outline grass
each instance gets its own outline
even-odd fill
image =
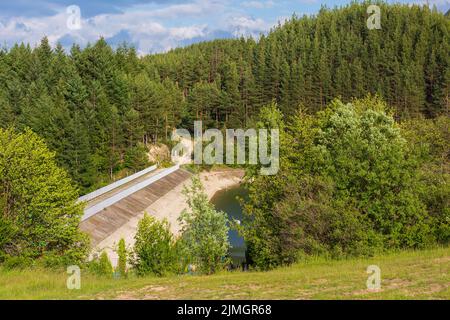
[[[132,277],[125,279],[110,279],[82,273],[80,290],[67,290],[66,285],[67,274],[63,271],[33,270],[15,270],[9,271],[0,269],[0,299],[450,299],[450,247],[418,251],[405,251],[383,255],[368,259],[353,259],[336,261],[320,259],[312,259],[307,262],[266,272],[225,272],[211,276],[171,276],[163,278],[149,277],[142,278]],[[369,291],[366,287],[367,275],[366,270],[369,265],[378,265],[381,270],[381,288],[377,291]]]

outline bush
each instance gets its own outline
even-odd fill
[[[285,200],[275,206],[275,216],[279,219],[280,233],[280,264],[287,264],[295,262],[300,250],[300,254],[329,256],[335,258],[357,255],[372,256],[379,246],[373,246],[373,244],[380,241],[370,233],[372,225],[366,216],[359,212],[351,201],[333,199],[334,187],[331,182],[317,178],[306,178],[294,185],[287,185]]]
[[[108,277],[112,276],[113,272],[113,268],[110,260],[107,253],[104,250],[100,255],[100,257],[96,256],[93,260],[88,263],[88,269],[93,273],[102,276],[108,276]]]
[[[450,118],[447,116],[442,116],[435,119],[416,119],[405,121],[402,125],[402,132],[406,137],[411,155],[417,161],[419,169],[418,171],[420,183],[417,191],[423,203],[425,204],[430,215],[434,219],[433,228],[435,236],[441,244],[448,244],[450,241],[450,151]]]
[[[167,220],[159,221],[155,218],[145,213],[143,218],[139,222],[137,232],[135,236],[135,242],[133,250],[134,256],[132,263],[138,275],[154,274],[160,276],[170,273],[175,272],[177,268],[177,259],[175,247],[175,242],[168,223]]]
[[[420,200],[416,191],[418,184],[416,163],[408,155],[407,141],[402,137],[400,129],[391,116],[385,113],[383,106],[377,99],[364,99],[346,105],[339,101],[332,103],[328,110],[318,116],[318,131],[310,150],[316,157],[310,159],[311,172],[330,177],[335,185],[334,199],[339,200],[351,198],[359,212],[367,217],[371,222],[375,231],[384,237],[385,248],[416,247],[426,245],[433,241],[429,226],[431,222],[425,206]]]
[[[188,206],[190,210],[182,213],[180,217],[180,221],[182,225],[180,244],[185,256],[197,266],[199,271],[206,274],[211,274],[223,268],[228,262],[226,259],[230,246],[228,238],[229,227],[226,213],[214,209],[213,205],[209,202],[198,177],[194,176],[192,179],[192,186],[184,189],[183,192],[187,199]]]
[[[39,265],[45,267],[43,268],[56,269],[65,268],[71,265],[75,265],[79,264],[79,263],[78,259],[73,259],[68,255],[58,255],[50,252],[46,254],[42,257],[36,261]]]
[[[126,277],[127,275],[126,270],[128,253],[126,247],[125,241],[122,237],[119,242],[117,248],[118,260],[117,272],[118,271],[121,277]]]
[[[6,256],[4,261],[2,265],[6,270],[19,269],[23,269],[28,268],[34,266],[34,261],[32,258],[24,256]]]
[[[11,244],[17,231],[13,224],[9,220],[5,219],[0,215],[0,263],[2,263],[7,256],[9,251],[8,248]],[[1,212],[3,212],[2,208],[0,203],[0,208]]]
[[[99,263],[99,270],[101,274],[106,275],[112,275],[113,271],[113,268],[110,260],[106,252],[104,250],[100,256]]]

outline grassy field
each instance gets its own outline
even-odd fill
[[[146,277],[148,278],[111,279],[101,278],[82,273],[80,290],[67,290],[66,285],[67,274],[63,271],[55,272],[40,270],[16,270],[12,271],[0,270],[0,299],[450,299],[450,247],[430,250],[399,252],[367,259],[357,259],[337,261],[318,259],[268,272],[226,272],[211,276],[173,276],[164,278]],[[381,289],[375,293],[366,289],[367,275],[366,270],[369,265],[378,265],[381,270]]]

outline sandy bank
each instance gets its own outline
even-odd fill
[[[177,234],[180,230],[180,226],[177,219],[183,210],[186,209],[185,197],[182,193],[183,187],[191,181],[189,180],[179,185],[146,208],[145,212],[161,220],[165,218],[170,222],[172,233]],[[239,184],[243,175],[243,170],[237,170],[225,169],[221,170],[200,173],[200,177],[206,192],[209,199],[213,197],[216,192]],[[134,238],[139,220],[143,217],[144,212],[130,220],[119,228],[112,234],[97,245],[93,252],[106,250],[114,266],[117,262],[117,256],[113,249],[120,239],[123,238],[128,246],[132,247],[134,243]]]

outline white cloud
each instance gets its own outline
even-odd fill
[[[68,31],[66,24],[67,16],[61,13],[50,17],[40,18],[31,18],[15,17],[8,20],[3,23],[3,27],[0,28],[0,38],[7,43],[24,42],[29,43],[32,45],[37,44],[44,35],[48,36],[50,41],[55,41]]]
[[[68,16],[65,9],[61,7],[59,13],[52,16],[42,17],[12,17],[3,19],[0,28],[0,39],[10,45],[19,42],[23,42],[35,45],[46,35],[54,46],[60,38],[68,41],[75,40],[82,46],[96,41],[100,36],[111,38],[119,34],[136,44],[140,53],[166,51],[192,39],[205,38],[217,31],[222,31],[236,36],[245,35],[257,36],[261,33],[268,31],[276,21],[270,23],[259,18],[250,17],[237,10],[233,2],[214,0],[196,0],[191,3],[166,5],[149,4],[132,6],[119,13],[101,14],[88,18],[81,18],[81,30],[68,30],[67,25]],[[272,1],[264,1],[264,5],[271,5]]]
[[[267,0],[269,1],[244,1],[242,4],[243,7],[250,8],[263,9],[272,8],[275,4],[275,2],[271,0]]]
[[[182,17],[191,16],[199,16],[222,10],[225,8],[224,3],[220,1],[202,0],[196,0],[196,1],[189,3],[168,5],[168,6],[161,8],[157,8],[155,9],[153,5],[137,5],[126,11],[128,13],[132,13],[135,15],[140,15],[149,18],[173,19]]]
[[[262,32],[269,30],[272,25],[259,18],[255,18],[244,16],[238,16],[230,19],[229,25],[232,29],[233,34],[236,36],[244,35],[245,36],[252,36],[256,37]]]
[[[207,31],[207,27],[208,26],[205,25],[201,26],[197,26],[183,27],[173,28],[169,29],[170,36],[177,40],[181,40],[192,39],[198,37],[203,37],[206,35]]]
[[[450,5],[450,1],[448,0],[428,0],[428,2],[428,4],[432,6],[433,5],[439,6]],[[427,1],[420,1],[425,4],[427,3]]]

